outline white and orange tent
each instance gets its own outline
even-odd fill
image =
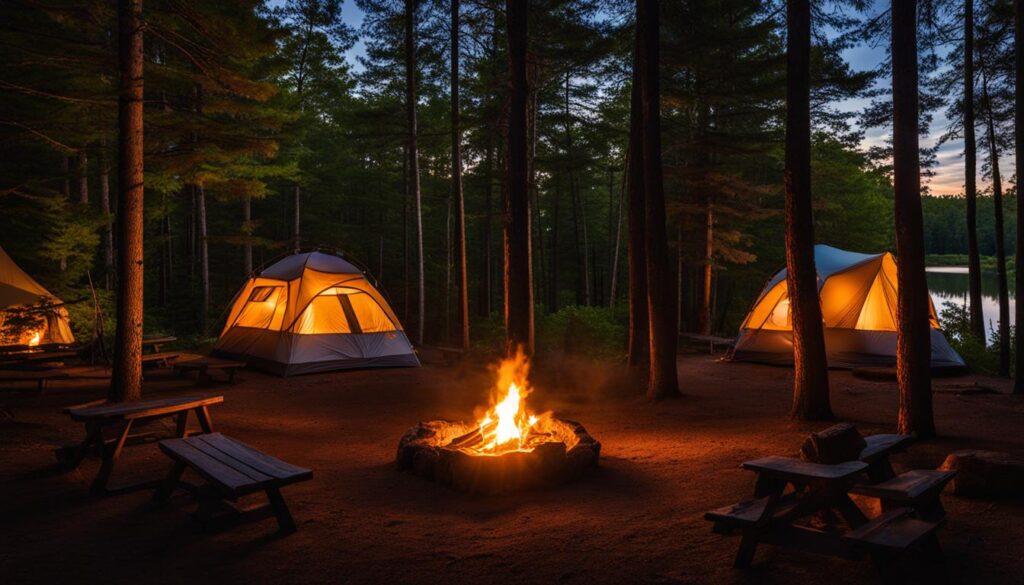
[[[341,257],[320,252],[291,254],[250,279],[235,298],[223,330],[214,348],[213,354],[243,360],[255,367],[282,375],[289,375],[341,369],[372,367],[418,366],[419,362],[397,317],[381,294],[358,268]]]
[[[827,357],[830,367],[851,368],[869,366],[895,365],[896,344],[897,265],[892,253],[865,254],[846,251],[825,245],[816,245],[815,259]],[[792,325],[787,290],[787,273],[784,267],[769,280],[743,322],[732,353],[732,359],[784,365],[793,363]],[[930,301],[932,367],[963,367],[965,362],[950,345],[940,330],[934,307]]]
[[[0,346],[33,346],[74,343],[74,337],[70,327],[69,315],[62,300],[52,294],[21,269],[0,246]]]

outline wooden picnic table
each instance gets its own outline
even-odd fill
[[[234,360],[229,360],[206,356],[184,361],[176,361],[173,365],[174,369],[180,376],[184,376],[188,371],[197,371],[197,383],[211,382],[210,370],[218,370],[224,372],[227,378],[227,383],[233,383],[235,378],[235,372],[247,366],[246,362]]]
[[[173,336],[150,336],[148,337],[143,337],[142,343],[143,349],[150,348],[155,353],[160,353],[163,345],[177,341],[177,338]]]
[[[188,414],[194,412],[203,433],[213,433],[213,426],[208,407],[223,402],[223,395],[205,396],[184,396],[119,403],[92,403],[65,410],[72,420],[85,424],[85,438],[79,445],[57,449],[57,457],[66,469],[75,469],[92,449],[98,450],[102,459],[101,467],[91,486],[93,494],[128,491],[155,486],[158,482],[151,481],[110,491],[107,486],[114,464],[120,456],[129,438],[133,424],[143,421],[150,421],[165,418],[176,418],[175,437],[186,437],[188,433]],[[113,429],[112,438],[105,438],[104,432]]]

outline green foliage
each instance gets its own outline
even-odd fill
[[[624,305],[621,304],[614,308],[587,306],[567,306],[555,313],[545,315],[538,320],[537,329],[537,341],[538,351],[556,354],[560,353],[584,355],[591,357],[608,358],[621,357],[625,349],[628,314]]]
[[[998,334],[994,331],[994,343],[986,346],[985,342],[972,335],[968,310],[965,305],[951,305],[943,309],[939,317],[943,332],[953,349],[957,351],[972,371],[987,374],[994,374],[998,372],[999,362]]]

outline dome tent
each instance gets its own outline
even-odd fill
[[[864,254],[846,251],[825,245],[816,245],[815,259],[827,357],[830,367],[850,368],[870,366],[887,366],[895,364],[896,344],[897,266],[892,253]],[[784,267],[769,280],[742,323],[731,357],[736,360],[784,365],[793,363],[792,327],[787,290],[787,273]],[[931,333],[931,367],[964,367],[964,361],[949,344],[940,330],[934,307],[929,298]]]
[[[49,292],[20,268],[0,246],[0,346],[24,345],[33,346],[56,344],[64,345],[74,343],[74,337],[70,327],[69,315],[61,300]]]
[[[212,354],[245,361],[254,367],[282,375],[289,375],[343,369],[373,367],[419,366],[419,362],[396,316],[385,299],[359,268],[339,256],[316,251],[292,254],[276,262],[248,281],[234,299],[224,328]]]

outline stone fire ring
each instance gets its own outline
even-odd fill
[[[436,421],[423,422],[410,429],[400,440],[396,459],[398,468],[433,480],[460,491],[485,494],[498,494],[556,485],[576,478],[597,466],[601,445],[577,422],[552,418],[549,428],[559,440],[542,443],[531,452],[512,452],[497,456],[475,455],[447,447],[451,440],[472,431],[477,426],[471,423]]]

